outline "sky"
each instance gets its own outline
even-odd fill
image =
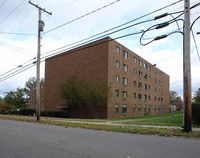
[[[141,1],[131,0],[47,0],[32,0],[31,2],[38,5],[47,11],[52,12],[52,16],[42,11],[42,19],[45,23],[44,31],[42,32],[41,43],[42,62],[45,58],[44,57],[51,54],[61,52],[65,49],[69,49],[68,45],[87,38],[115,27],[128,22],[133,21],[133,22],[118,28],[119,29],[140,22],[146,21],[152,19],[157,16],[166,13],[175,13],[184,9],[184,2],[177,0],[143,0]],[[30,77],[36,77],[36,66],[32,65],[37,55],[37,43],[38,21],[38,10],[26,0],[0,0],[0,96],[4,96],[5,92],[15,91],[18,87],[23,88]],[[116,40],[129,49],[156,66],[170,76],[170,90],[176,91],[183,99],[183,37],[181,33],[174,33],[164,39],[155,41],[145,46],[140,45],[140,40],[141,34],[124,37]],[[192,96],[200,87],[200,60],[191,34],[191,62]],[[156,24],[171,20],[180,14],[173,14],[173,16],[168,16],[158,20],[146,22],[109,35],[112,39],[129,34],[144,31]],[[182,30],[183,26],[183,21],[179,20],[160,30],[147,31],[144,35],[142,42],[146,43],[156,36],[171,33],[178,29]],[[200,31],[200,18],[193,26],[193,30],[198,49],[200,52],[200,35],[195,34]],[[191,10],[191,24],[200,14],[200,6]],[[144,17],[137,20],[133,20],[166,6],[170,6],[166,8]],[[19,72],[30,66],[34,66],[30,68],[8,79],[10,73]],[[45,68],[45,63],[41,62],[41,77],[44,78]],[[190,0],[190,6],[200,2],[200,0]],[[171,6],[168,5],[179,2]],[[179,19],[183,19],[182,15]]]

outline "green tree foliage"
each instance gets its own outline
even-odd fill
[[[26,102],[27,104],[27,99],[25,98],[25,94],[24,89],[17,88],[17,91],[12,91],[7,94],[4,98],[4,102],[8,104],[14,105],[17,109],[20,108],[25,107]]]
[[[67,77],[65,81],[63,83],[60,88],[60,96],[67,101],[67,103],[73,107],[75,107],[79,105],[84,107],[89,106],[94,106],[96,110],[97,115],[97,119],[98,117],[99,107],[106,104],[107,100],[109,96],[109,89],[107,84],[105,83],[98,82],[92,81],[88,81],[84,80],[78,81],[76,77],[74,76],[69,76],[71,77]]]
[[[64,98],[70,106],[75,107],[79,104],[81,103],[80,93],[78,87],[77,78],[74,76],[69,76],[71,77],[67,77],[63,83],[61,84],[60,89],[60,96],[63,100]]]
[[[2,99],[0,102],[0,112],[1,114],[10,113],[14,110],[16,109],[15,106],[9,104],[4,102]]]
[[[200,104],[200,89],[199,87],[195,94],[193,98],[194,102],[197,102],[195,103],[199,102]]]
[[[170,104],[182,104],[183,102],[180,96],[177,95],[179,94],[175,91],[170,91],[170,97],[169,95],[170,99]]]

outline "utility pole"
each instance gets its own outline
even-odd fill
[[[36,117],[37,121],[40,121],[40,107],[41,109],[40,102],[41,104],[40,97],[40,46],[41,46],[40,42],[41,36],[40,32],[43,31],[44,23],[41,19],[41,11],[46,12],[48,14],[52,15],[52,13],[47,11],[46,10],[42,8],[37,5],[34,4],[29,0],[29,3],[37,8],[39,12],[38,23],[38,47],[37,51],[38,49],[37,56],[37,77],[36,75],[37,81],[36,97]]]
[[[190,55],[190,0],[184,0],[184,18],[185,22],[184,33],[184,41],[183,59],[183,73],[184,91],[184,132],[191,132],[192,130],[192,117],[191,106],[192,108],[191,99],[191,72]]]

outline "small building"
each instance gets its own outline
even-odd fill
[[[149,113],[156,114],[162,112],[164,113],[169,112],[169,76],[164,72],[124,46],[109,37],[102,39],[60,54],[56,55],[45,60],[45,91],[44,110],[55,110],[59,111],[66,107],[67,107],[66,101],[62,100],[59,96],[59,88],[61,84],[67,76],[75,75],[80,80],[91,80],[105,82],[111,86],[110,89],[112,94],[107,101],[107,104],[101,107],[99,114],[99,118],[119,118],[141,116]],[[87,111],[87,118],[96,118],[95,108],[91,106],[91,109]],[[84,117],[83,110],[78,106],[76,117]]]

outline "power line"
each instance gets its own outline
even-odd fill
[[[10,12],[5,18],[0,21],[0,23],[1,23],[7,19],[13,12],[25,2],[25,0],[23,1]]]
[[[33,36],[34,34],[34,36],[38,34],[25,33],[21,33],[11,32],[0,32],[0,34],[14,35],[28,36]]]
[[[0,8],[8,1],[6,0],[0,5]]]
[[[175,2],[167,5],[161,8],[151,12],[139,17],[124,23],[112,28],[107,30],[94,35],[89,37],[73,43],[68,45],[64,46],[61,47],[48,52],[46,53],[48,53],[59,50],[60,49],[62,49],[69,46],[74,45],[81,42],[85,41],[97,36],[111,31],[121,27],[128,24],[143,18],[155,13],[162,10],[172,6],[176,4],[181,2],[182,1],[184,0],[179,0]]]
[[[104,6],[93,11],[79,17],[68,22],[58,26],[43,33],[44,34],[48,33],[59,28],[71,23],[83,18],[94,13],[103,9],[116,3],[120,1],[121,0],[117,0],[113,2],[111,2],[111,3]]]
[[[149,13],[144,15],[140,17],[125,23],[113,28],[102,32],[98,34],[94,35],[90,37],[77,42],[70,45],[75,45],[73,44],[79,43],[86,40],[99,35],[110,31],[120,27],[128,24],[132,22],[145,17],[152,14],[157,12],[163,9],[168,8],[168,7],[176,4],[182,1],[183,0],[179,0],[179,1],[172,3],[166,6],[161,8]],[[142,33],[142,31],[138,31],[140,32],[137,32],[121,36],[118,37],[113,39],[109,40],[110,41],[118,39],[123,38],[130,36],[135,35]],[[59,52],[46,56],[43,57],[44,60],[41,62],[44,62],[46,58],[52,57],[51,56],[56,54],[57,55],[63,51],[63,50],[59,51]],[[9,74],[14,76],[16,75],[20,73],[22,73],[20,72],[15,73],[17,72],[14,73],[16,74],[11,73],[13,74]],[[67,47],[65,46],[51,51],[52,52],[56,50],[58,50],[62,48]],[[65,55],[67,53],[61,53],[63,54],[59,54],[61,55]],[[31,67],[30,65],[30,68],[34,66],[33,64]],[[22,72],[25,71],[26,70],[22,70]],[[28,69],[27,67],[26,71]],[[3,79],[6,80],[6,78]],[[2,82],[1,79],[0,82]],[[102,44],[104,43],[99,43]],[[70,49],[72,48],[67,48]],[[106,42],[108,42],[107,40]],[[9,77],[10,79],[10,76]]]

